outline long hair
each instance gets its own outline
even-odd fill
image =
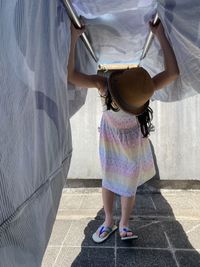
[[[153,110],[148,106],[143,113],[136,116],[139,122],[141,131],[143,135],[144,138],[149,136],[150,134],[150,132],[154,131],[154,127],[151,122],[152,122],[153,116]]]
[[[154,127],[151,122],[153,118],[153,110],[148,106],[144,112],[136,116],[140,125],[140,127],[143,137],[145,138],[149,136],[151,131],[154,131]],[[102,96],[105,100],[105,103],[107,110],[113,110],[114,112],[118,112],[120,109],[115,103],[112,98],[111,94],[110,93],[108,89],[106,95]],[[149,101],[148,102],[149,104]]]
[[[103,97],[105,99],[105,103],[107,110],[112,110],[116,112],[120,110],[118,106],[117,106],[113,100],[113,99],[109,91],[110,90],[107,90],[106,95],[100,96]]]

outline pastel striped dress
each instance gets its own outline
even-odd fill
[[[155,168],[149,141],[148,138],[143,138],[137,117],[121,110],[117,112],[110,110],[103,111],[100,128],[100,138],[99,151],[102,170],[102,186],[111,191],[122,196],[132,196],[136,194],[137,187],[155,175]]]

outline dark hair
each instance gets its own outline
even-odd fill
[[[105,99],[105,104],[107,108],[107,110],[112,110],[116,112],[120,110],[118,106],[114,103],[113,99],[109,91],[108,89],[106,95],[100,97],[106,98]]]
[[[151,122],[153,118],[153,111],[148,105],[144,112],[142,114],[136,115],[137,118],[140,125],[140,128],[144,138],[148,137],[150,134],[150,132],[154,130],[154,127]],[[120,110],[120,108],[115,104],[109,91],[107,89],[107,91],[106,95],[100,97],[106,98],[105,99],[105,104],[107,108],[107,110],[112,110],[116,112]],[[148,103],[149,105],[149,100]]]
[[[143,135],[143,137],[148,137],[150,134],[150,132],[154,131],[154,127],[151,122],[153,118],[153,110],[148,106],[142,114],[136,116],[139,122],[141,131]]]

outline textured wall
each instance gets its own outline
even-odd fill
[[[155,153],[159,171],[160,179],[196,179],[200,180],[200,101],[200,95],[192,97],[178,102],[166,103],[156,101],[151,104],[154,111],[154,118],[155,132],[151,134],[151,140]],[[98,128],[101,116],[101,112],[102,108],[100,99],[95,89],[89,89],[86,103],[77,114],[74,115],[71,120],[73,141],[73,148],[74,148],[71,165],[68,177],[73,178],[100,178],[100,168],[98,154]]]

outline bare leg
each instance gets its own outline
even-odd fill
[[[113,224],[113,208],[114,198],[115,194],[109,190],[105,188],[102,187],[102,196],[104,209],[105,215],[105,220],[103,224],[103,225],[107,227],[111,227]],[[107,234],[105,232],[100,235],[103,237]]]
[[[113,222],[113,208],[114,198],[115,194],[107,189],[102,187],[102,196],[104,208],[105,214],[105,224],[106,226],[110,226]]]
[[[129,218],[134,206],[135,202],[135,196],[131,197],[129,197],[121,196],[121,219],[119,224],[120,228],[127,227],[128,227],[129,222]],[[132,236],[133,233],[129,232],[128,231],[127,236]],[[126,236],[126,233],[122,232],[124,233],[120,234],[122,236]]]

